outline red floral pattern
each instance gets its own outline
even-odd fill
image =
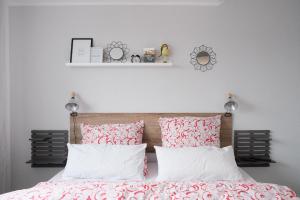
[[[221,115],[210,117],[186,117],[164,118],[160,118],[159,121],[162,133],[162,143],[164,147],[187,147],[210,146],[215,146],[220,147],[220,137]]]
[[[142,144],[143,131],[144,125],[144,121],[137,121],[139,122],[124,124],[107,124],[97,125],[85,124],[81,124],[82,142],[84,144],[112,144],[129,145]]]
[[[144,127],[144,121],[141,120],[134,123],[122,124],[104,124],[100,125],[82,124],[81,125],[82,143],[85,144],[112,144],[129,145],[133,145],[142,144],[143,131]],[[145,156],[144,163],[144,175],[146,176],[148,173],[147,163],[147,159]]]
[[[98,199],[109,200],[115,199],[120,200],[126,199],[165,200],[185,199],[222,200],[235,200],[239,199],[248,200],[269,200],[273,199],[282,200],[296,199],[296,193],[288,187],[274,184],[256,183],[234,182],[227,181],[207,182],[112,182],[90,181],[52,181],[40,183],[33,188],[16,191],[0,195],[0,200],[30,200],[43,200],[54,199],[67,200],[71,199],[75,200],[94,200]]]

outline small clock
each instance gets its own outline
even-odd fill
[[[132,55],[131,58],[131,62],[134,63],[140,63],[141,61],[141,57],[138,55]]]

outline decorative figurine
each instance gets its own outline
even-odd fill
[[[138,55],[131,55],[131,62],[134,63],[140,63],[141,61],[141,57]]]
[[[165,43],[161,45],[161,49],[160,56],[158,56],[163,58],[163,63],[167,63],[168,62],[168,58],[170,53],[169,51],[169,47],[167,43],[166,45]]]

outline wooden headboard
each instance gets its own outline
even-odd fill
[[[227,146],[232,144],[232,117],[225,117],[223,113],[79,113],[74,119],[71,115],[70,124],[70,143],[76,144],[80,144],[82,137],[80,129],[80,124],[83,123],[94,124],[117,123],[127,123],[134,122],[140,120],[144,120],[145,125],[143,138],[143,142],[148,144],[147,152],[154,152],[153,145],[161,145],[161,132],[160,127],[158,121],[160,117],[190,116],[205,117],[214,116],[220,114],[222,115],[221,122],[220,138],[221,140],[221,147]]]

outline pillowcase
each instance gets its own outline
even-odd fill
[[[168,148],[155,146],[156,153],[158,161],[158,174],[157,181],[185,181],[198,180],[205,181],[228,180],[239,180],[243,178],[236,164],[233,151],[232,146],[221,148],[209,146],[203,147],[194,147],[172,148]]]
[[[141,120],[133,123],[123,124],[104,124],[100,125],[82,124],[81,125],[82,143],[85,144],[114,144],[131,145],[142,144],[143,131],[144,127],[144,122],[145,121]],[[144,175],[146,176],[148,174],[147,163],[147,158],[145,157]]]
[[[121,144],[125,145],[138,144],[142,144],[142,140],[144,124],[144,121],[137,121],[137,122],[125,124],[104,124],[100,125],[82,124],[81,125],[82,143],[85,144]]]
[[[162,136],[162,146],[167,147],[188,147],[209,146],[213,146],[220,147],[220,133],[221,119],[221,115],[217,115],[212,117],[186,117],[164,118],[160,118],[159,123],[161,128]]]
[[[143,171],[144,164],[145,150],[147,144],[135,145],[117,145],[95,144],[68,144],[68,158],[66,166],[64,172],[63,177],[81,178],[90,179],[120,180],[144,180]]]

